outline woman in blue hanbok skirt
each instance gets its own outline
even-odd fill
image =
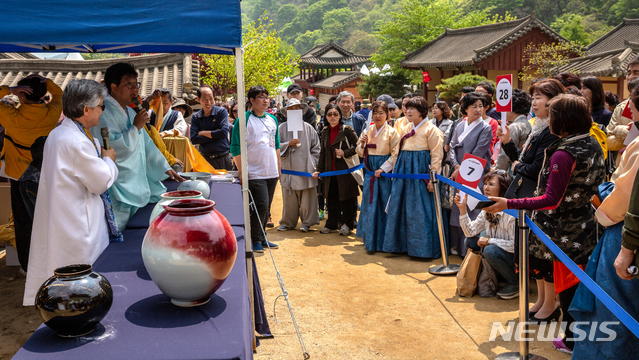
[[[366,173],[363,186],[363,193],[357,231],[356,235],[363,240],[366,250],[371,251],[382,251],[387,219],[385,210],[391,191],[391,178],[381,177],[381,173],[388,173],[392,171],[396,160],[400,139],[399,133],[386,122],[389,117],[389,110],[386,102],[377,101],[372,104],[372,118],[375,123],[362,133],[357,150],[359,156],[364,157],[364,161]]]
[[[406,253],[411,256],[426,258],[439,258],[441,253],[432,184],[427,180],[394,178],[392,184],[391,193],[387,208],[388,216],[383,245],[383,252]],[[393,173],[404,174],[428,174],[431,170],[440,173],[443,156],[443,133],[426,118],[429,106],[423,97],[415,97],[406,104],[406,116],[409,121],[408,125],[402,128],[402,137],[400,141],[398,158]]]

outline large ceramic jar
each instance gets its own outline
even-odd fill
[[[188,190],[197,191],[201,192],[203,197],[207,200],[210,194],[210,186],[208,181],[196,180],[187,180],[180,183],[177,190]]]
[[[179,190],[165,193],[161,195],[161,199],[156,204],[152,211],[149,221],[149,226],[157,216],[164,211],[163,205],[166,205],[170,203],[175,200],[182,199],[204,199],[202,192],[194,190]]]
[[[107,279],[92,270],[91,264],[78,264],[58,268],[54,271],[54,275],[41,286],[36,296],[35,305],[46,325],[52,329],[59,335],[65,337],[72,337],[85,335],[92,332],[108,312],[112,304],[113,294],[111,286]]]
[[[235,261],[237,252],[237,242],[231,226],[225,217],[214,209],[215,201],[203,199],[185,199],[175,201],[163,206],[165,210],[151,224],[144,238],[142,246],[142,255],[145,266],[151,278],[163,293],[171,298],[172,303],[179,306],[195,306],[204,304],[209,301],[210,295],[220,288],[230,273]]]

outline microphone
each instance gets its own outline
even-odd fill
[[[108,150],[110,148],[109,143],[109,133],[108,128],[104,127],[100,129],[101,136],[103,140],[104,149]]]
[[[132,101],[135,106],[136,113],[137,112],[139,112],[144,110],[144,109],[138,97],[136,96],[137,97],[133,97]]]
[[[140,113],[141,111],[145,111],[145,110],[137,96],[133,97],[132,101],[135,106],[134,111],[135,109],[136,113]],[[148,129],[146,130],[150,130],[151,125],[150,121],[147,121],[144,126]]]

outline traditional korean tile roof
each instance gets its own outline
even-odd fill
[[[356,65],[363,64],[369,61],[370,56],[358,55],[353,53],[345,49],[331,41],[328,43],[318,45],[302,55],[300,59],[300,65],[302,66],[306,65],[321,66],[335,66],[335,67]],[[341,56],[325,56],[331,49]]]
[[[608,52],[613,50],[617,50],[622,48],[626,48],[625,42],[630,41],[639,42],[639,19],[624,19],[623,22],[601,37],[589,45],[582,49],[591,55]]]
[[[361,77],[361,73],[358,71],[346,71],[344,72],[338,72],[331,76],[314,83],[310,84],[310,87],[315,88],[335,89]]]
[[[144,97],[151,94],[153,90],[162,87],[170,89],[176,97],[191,99],[195,97],[194,93],[199,87],[199,62],[192,59],[190,54],[158,54],[121,58],[90,60],[56,60],[50,59],[46,60],[35,57],[18,57],[10,55],[16,53],[1,53],[0,58],[0,85],[16,86],[17,82],[32,73],[37,73],[50,79],[64,89],[68,82],[74,79],[92,79],[99,82],[103,79],[106,69],[113,64],[121,62],[129,62],[133,64],[139,73],[138,80],[141,84],[140,95]],[[193,84],[193,90],[183,91],[183,84]]]
[[[38,57],[29,53],[0,53],[0,59],[38,59]]]
[[[623,22],[601,37],[591,44],[581,49],[586,52],[585,56],[579,58],[571,59],[567,64],[554,70],[558,72],[573,72],[577,73],[581,76],[605,76],[620,77],[625,75],[625,71],[629,62],[639,54],[639,19],[624,19]]]
[[[443,34],[413,52],[406,54],[404,59],[399,63],[405,68],[446,67],[453,67],[470,66],[488,57],[517,40],[534,28],[538,28],[556,41],[568,41],[534,16],[534,14],[520,19],[506,22],[458,29],[451,29],[447,28]]]
[[[555,69],[554,72],[570,72],[579,74],[581,76],[596,76],[600,77],[605,76],[620,77],[625,75],[625,71],[629,62],[639,54],[639,43],[632,43],[628,42],[628,47],[573,59],[567,64]]]

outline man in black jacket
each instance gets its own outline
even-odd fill
[[[302,99],[302,89],[300,85],[295,82],[288,87],[287,92],[287,97],[289,100],[293,98],[298,99],[301,103]],[[303,121],[309,124],[315,128],[317,121],[317,116],[315,110],[309,106],[306,111],[303,115]],[[276,116],[279,124],[281,124],[287,121],[287,118],[281,112],[277,112]]]

